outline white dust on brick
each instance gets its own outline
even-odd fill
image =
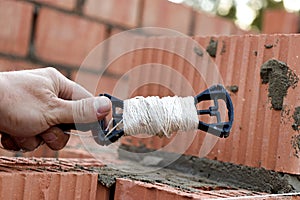
[[[169,137],[174,132],[179,131],[188,131],[197,129],[199,123],[198,118],[197,111],[194,102],[194,97],[180,97],[176,96],[172,97],[166,97],[160,98],[156,96],[152,96],[148,97],[137,97],[130,99],[124,101],[123,119],[125,135],[135,135],[141,133],[152,135],[165,136]]]

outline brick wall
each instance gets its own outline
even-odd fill
[[[0,2],[0,24],[2,28],[0,31],[0,69],[1,71],[53,66],[59,69],[70,78],[71,78],[90,51],[98,44],[115,33],[133,28],[145,26],[156,26],[173,29],[189,35],[200,34],[232,34],[242,32],[229,21],[195,11],[188,7],[163,0],[123,0],[119,1],[105,0],[87,0],[83,1],[71,0],[22,0],[18,1],[14,0],[4,0]],[[203,27],[208,27],[204,31]]]
[[[212,36],[223,35],[227,36],[218,36],[219,41],[226,43],[226,53],[213,59],[221,68],[226,84],[238,84],[242,89],[252,83],[250,75],[236,83],[242,73],[248,74],[252,71],[248,68],[238,69],[242,66],[255,65],[256,67],[268,58],[277,57],[282,59],[296,68],[297,62],[294,43],[298,41],[298,36],[259,36],[255,37],[249,36],[245,37],[229,36],[233,34],[245,34],[245,32],[237,28],[231,21],[199,12],[188,7],[162,0],[50,0],[1,0],[0,5],[0,71],[28,69],[50,66],[55,67],[70,79],[76,79],[79,67],[91,50],[99,43],[122,31],[145,26],[155,26],[172,29],[188,35],[200,35],[208,37],[196,37],[197,41],[205,46],[209,43]],[[247,128],[252,134],[258,129],[245,118],[238,114],[235,124],[244,124],[241,130],[236,126],[233,133],[239,136],[217,145],[216,149],[211,153],[210,158],[216,158],[220,160],[260,167],[299,174],[298,160],[292,156],[292,168],[287,165],[281,154],[285,155],[291,152],[280,148],[279,140],[273,145],[270,130],[265,138],[261,131],[258,138],[248,134]],[[119,51],[123,45],[110,42],[107,46],[107,51],[99,53],[95,62],[88,63],[80,77],[86,81],[82,84],[89,89],[96,83],[95,95],[102,92],[112,93],[115,85],[122,74],[138,64],[144,64],[154,59],[159,60],[179,71],[188,79],[194,83],[195,90],[200,91],[206,87],[199,87],[199,79],[192,70],[184,70],[184,63],[179,59],[170,55],[162,56],[164,53],[148,50],[138,51],[124,55],[114,61],[98,83],[98,67],[113,54],[112,47],[120,46]],[[297,32],[298,15],[288,15],[290,20],[280,22],[268,19],[274,15],[266,14],[264,22],[265,26],[263,30],[267,33],[274,32]],[[172,93],[167,88],[157,87],[157,85],[146,85],[132,92],[133,94],[152,95],[159,95],[164,96]],[[263,115],[276,117],[279,113],[271,114],[266,111],[267,107],[262,104],[258,105],[262,107],[250,107],[250,103],[246,102],[247,106],[235,99],[238,112],[243,112],[245,108],[249,112],[256,112],[255,108],[263,108]],[[239,146],[235,146],[233,150],[228,148],[234,144],[251,146],[255,139],[262,139],[254,151],[249,153],[245,148],[240,151]],[[278,37],[280,41],[280,48],[265,50],[263,45],[269,43],[276,43]],[[258,64],[252,60],[248,60],[247,55],[252,50],[258,54],[259,62]],[[42,148],[36,155],[45,156],[58,156],[57,152],[53,154]],[[172,43],[172,38],[165,38],[161,45],[184,45],[183,43]],[[272,153],[273,157],[269,158],[264,154],[257,160],[255,156],[258,151],[267,152]],[[136,45],[144,40],[132,39],[128,38],[126,45]],[[289,139],[294,133],[288,132],[284,138],[284,144],[289,145]],[[199,144],[195,144],[189,150],[190,154],[194,155]],[[165,139],[153,144],[158,148],[169,140]],[[260,90],[259,96],[267,101],[266,95]],[[240,92],[238,97],[243,99],[246,92]],[[166,77],[166,81],[177,82],[171,77]],[[144,74],[138,74],[139,79],[144,79]],[[251,138],[247,142],[242,136]],[[272,24],[277,27],[273,29],[269,28]],[[232,68],[239,68],[233,73]],[[271,128],[265,124],[264,129]],[[282,22],[286,26],[278,26]],[[257,88],[259,80],[255,81]],[[279,160],[275,156],[282,156]],[[84,157],[88,155],[75,155]],[[232,73],[225,74],[228,70]],[[262,51],[259,53],[256,47]],[[239,57],[242,53],[245,57]],[[281,130],[286,126],[280,126]],[[154,77],[159,77],[157,73]],[[66,153],[66,157],[71,155]],[[239,150],[242,154],[238,155]]]
[[[299,93],[299,85],[293,89],[289,88],[287,94],[284,98],[282,109],[276,110],[272,108],[271,101],[268,91],[268,85],[262,83],[260,72],[262,65],[270,59],[276,59],[287,64],[287,65],[299,78],[300,64],[298,46],[300,39],[299,34],[286,34],[266,35],[262,35],[222,36],[212,38],[218,42],[216,56],[212,58],[217,65],[223,80],[223,84],[228,88],[234,85],[238,87],[238,91],[229,91],[232,99],[235,112],[235,119],[233,128],[229,137],[225,139],[218,139],[208,135],[201,131],[194,134],[179,133],[170,138],[149,137],[145,138],[138,137],[122,137],[123,144],[152,149],[163,149],[170,152],[183,153],[200,157],[206,156],[212,159],[255,167],[262,167],[266,169],[300,175],[299,161],[299,133],[293,129],[294,122],[293,117],[296,107],[300,106],[298,95]],[[190,63],[185,63],[174,55],[170,55],[166,52],[156,52],[157,56],[148,56],[133,65],[141,65],[145,63],[162,63],[166,65],[170,65],[174,64],[174,69],[181,71],[196,92],[204,91],[206,82],[201,76],[196,76],[197,72],[193,71]],[[156,95],[162,92],[159,87],[143,88],[137,91],[137,95]],[[191,52],[190,48],[186,48],[183,38],[177,37],[168,39],[169,43],[177,44],[177,47],[186,51],[185,55]],[[158,80],[169,86],[176,85],[180,88],[180,82],[165,76],[159,76]],[[212,37],[194,37],[195,40],[204,47],[208,46]],[[157,75],[153,70],[143,71],[143,79],[149,80]],[[153,40],[145,39],[149,43],[153,42],[164,43],[165,38]],[[195,61],[199,55],[195,53],[190,55]],[[197,66],[204,64],[200,58],[195,64]],[[207,69],[206,78],[213,77]],[[160,69],[160,74],[164,74],[163,69]],[[182,63],[178,66],[174,63]],[[209,69],[208,65],[203,65]]]
[[[40,68],[48,66],[53,66],[69,78],[75,80],[78,74],[78,70],[81,64],[92,49],[98,44],[116,34],[120,32],[134,28],[146,26],[155,26],[173,29],[189,35],[200,34],[223,34],[244,33],[234,26],[232,22],[196,11],[188,7],[163,0],[70,0],[1,0],[0,5],[0,71],[7,71]],[[128,56],[122,57],[112,64],[99,81],[97,73],[102,62],[108,58],[114,46],[120,45],[112,42],[108,46],[108,52],[101,52],[97,55],[96,62],[88,63],[84,71],[80,73],[80,84],[89,89],[96,85],[96,90],[92,92],[96,95],[103,92],[111,93],[121,74],[132,68],[126,65],[123,60],[128,60]],[[58,157],[58,152],[53,152],[46,148],[42,148],[30,155]],[[2,152],[3,155],[22,155],[13,153]],[[70,142],[68,146],[73,151],[73,142]],[[83,157],[81,153],[72,156]],[[73,155],[67,153],[62,157]],[[72,140],[79,142],[76,138]],[[83,153],[86,157],[90,156]]]

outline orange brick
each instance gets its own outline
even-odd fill
[[[61,8],[68,10],[73,10],[75,8],[76,4],[76,0],[33,0],[40,3],[47,4]]]
[[[46,8],[41,8],[37,22],[37,30],[36,34],[35,43],[36,55],[41,59],[58,63],[80,66],[80,65],[93,48],[97,45],[104,39],[105,35],[105,26],[80,18],[81,17],[66,14]]]
[[[182,33],[187,34],[189,33],[189,28],[191,19],[192,9],[181,4],[177,4],[169,2],[166,0],[145,0],[144,6],[144,10],[142,20],[142,26],[145,26],[160,27],[173,29]]]
[[[110,23],[115,23],[131,27],[137,27],[138,13],[139,2],[142,0],[89,0],[85,3],[84,12],[84,13],[90,16],[98,18],[104,20],[108,21]]]
[[[13,54],[21,56],[27,55],[30,38],[31,32],[31,24],[33,12],[33,7],[31,4],[23,2],[11,1],[3,0],[5,1],[0,1],[0,28],[1,26],[0,33],[0,51],[6,53]]]

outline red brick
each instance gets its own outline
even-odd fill
[[[194,33],[193,35],[201,36],[220,35],[224,35],[239,34],[246,33],[238,28],[237,28],[231,20],[226,19],[216,16],[214,16],[201,12],[194,11],[196,12]]]
[[[110,190],[106,187],[104,186],[100,183],[98,183],[97,187],[96,196],[96,200],[108,200],[113,198],[110,198]]]
[[[41,59],[57,63],[67,64],[71,65],[80,66],[84,59],[91,51],[91,50],[103,40],[105,36],[105,26],[100,24],[83,19],[77,16],[66,14],[53,10],[45,8],[41,8],[37,22],[37,30],[36,34],[35,43],[36,55]]]
[[[43,199],[64,199],[68,200],[77,199],[88,199],[93,200],[96,198],[98,174],[83,170],[76,169],[76,164],[80,164],[81,160],[66,160],[27,158],[13,158],[1,157],[0,188],[0,199],[30,199],[34,200]]]
[[[135,200],[170,199],[182,200],[193,199],[214,199],[233,198],[242,197],[242,199],[250,200],[253,199],[273,199],[261,193],[253,193],[253,192],[241,189],[234,189],[214,190],[208,191],[204,189],[199,188],[197,192],[188,192],[180,190],[181,189],[174,188],[165,184],[155,183],[156,184],[141,182],[143,181],[137,181],[121,178],[117,178],[116,185],[114,200],[124,200],[128,199]],[[284,198],[284,194],[283,196],[278,195],[278,197]],[[293,195],[290,196],[293,197]]]
[[[13,1],[2,0],[0,3],[0,28],[1,26],[0,35],[0,51],[5,53],[18,55],[20,56],[24,56],[28,53],[31,31],[33,11],[33,6],[29,3]]]
[[[186,34],[190,33],[189,32],[192,10],[190,7],[185,6],[182,4],[177,4],[170,2],[166,0],[145,0],[142,21],[142,26],[159,27],[167,28],[172,29]]]
[[[87,0],[84,7],[84,13],[90,16],[98,18],[102,20],[108,21],[110,23],[114,23],[119,24],[124,26],[135,27],[137,26],[138,19],[138,15],[139,3],[142,0]]]
[[[0,71],[14,71],[28,69],[33,69],[42,67],[44,67],[30,62],[19,60],[8,59],[6,58],[0,57]]]
[[[147,183],[145,183],[138,181],[134,181],[126,179],[118,178],[116,183],[116,187],[114,199],[117,200],[129,199],[136,200],[164,199],[174,199],[178,200],[185,199],[198,199],[202,196],[198,195],[188,194],[184,192],[179,192],[179,191],[175,189],[171,189],[171,191],[170,192],[170,187],[165,185],[159,185]]]
[[[108,43],[107,60],[107,64],[106,68],[107,72],[118,75],[123,75],[131,69],[135,67],[133,61],[134,57],[137,55],[136,50],[136,37],[135,35],[128,32],[123,32],[119,34],[118,33],[116,29],[112,34],[116,34],[109,38]]]
[[[100,76],[100,75],[95,74],[87,72],[72,73],[72,80],[81,85],[93,94],[95,95],[99,95],[100,93],[104,93],[113,94],[117,86],[118,80],[117,78],[105,75]]]
[[[273,58],[287,63],[288,66],[298,74],[300,63],[298,52],[300,51],[299,45],[300,37],[296,34],[281,35],[254,35],[232,36],[221,36],[213,38],[219,41],[216,58],[214,60],[219,70],[225,86],[237,85],[240,90],[236,93],[231,93],[231,96],[235,111],[235,119],[231,135],[225,139],[219,139],[213,136],[207,141],[204,133],[199,131],[192,144],[185,153],[187,154],[201,157],[207,155],[208,158],[212,159],[255,167],[262,167],[269,170],[300,175],[299,160],[294,154],[296,150],[292,143],[292,138],[300,134],[292,129],[293,121],[292,117],[295,107],[299,106],[299,100],[297,97],[300,91],[299,86],[294,89],[290,88],[287,95],[284,99],[285,111],[277,111],[270,108],[268,93],[268,85],[261,85],[260,71],[261,65],[269,59]],[[124,143],[128,144],[146,147],[152,149],[160,149],[170,143],[170,139],[159,139],[156,137],[151,137],[146,139],[136,138],[131,138]],[[155,51],[142,51],[138,57],[141,57],[140,63],[162,62],[160,61]],[[193,82],[193,88],[202,83],[201,79],[195,79],[195,73],[188,68],[182,72],[186,78]],[[190,137],[182,140],[180,144],[173,145],[173,147],[167,150],[178,153],[183,146],[190,141]],[[165,54],[163,63],[170,66],[170,63],[180,63],[175,56],[167,57]],[[195,37],[196,41],[205,47],[207,46],[211,37]],[[143,87],[142,95],[146,96],[153,93],[153,88],[149,87]],[[208,146],[216,144],[212,150],[203,154],[202,147]],[[173,40],[169,38],[163,38],[170,44],[181,44],[177,38]],[[148,79],[151,73],[143,73],[142,79]],[[206,80],[213,75],[208,71],[204,75]],[[197,91],[203,91],[207,85],[203,84],[203,87],[198,87]],[[191,49],[182,47],[188,56]],[[210,66],[206,63],[197,63],[201,66]],[[178,83],[170,78],[169,83]],[[273,46],[265,48],[267,44]],[[157,42],[161,38],[156,38]],[[180,70],[174,66],[173,68]],[[164,73],[164,77],[168,76]]]
[[[76,0],[33,0],[40,3],[47,4],[57,7],[62,8],[68,10],[73,10],[75,8],[76,4]]]
[[[60,66],[56,66],[50,65],[51,66],[46,65],[46,66],[30,62],[31,61],[16,59],[10,59],[2,57],[0,57],[0,72],[3,71],[11,71],[26,70],[35,69],[39,68],[50,67],[50,66],[56,68],[61,73],[66,76],[68,75],[68,72],[64,69],[60,68]]]
[[[268,10],[265,10],[263,14],[263,18],[262,31],[264,33],[270,34],[275,33],[298,33],[300,28],[299,23],[299,14],[297,13],[290,13],[284,10],[277,10],[272,9]]]

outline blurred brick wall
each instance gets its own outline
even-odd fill
[[[0,3],[0,70],[2,71],[35,68],[47,66],[53,66],[57,68],[70,78],[72,74],[76,71],[86,56],[95,46],[115,33],[133,28],[147,26],[155,26],[173,29],[188,35],[203,35],[234,34],[243,33],[230,21],[195,11],[188,7],[178,4],[171,3],[166,0],[98,0],[26,0],[2,0]]]
[[[281,9],[270,9],[264,11],[262,23],[262,32],[267,34],[280,33],[299,33],[300,29],[299,30],[300,25],[299,14],[297,13],[290,13],[285,11]]]

